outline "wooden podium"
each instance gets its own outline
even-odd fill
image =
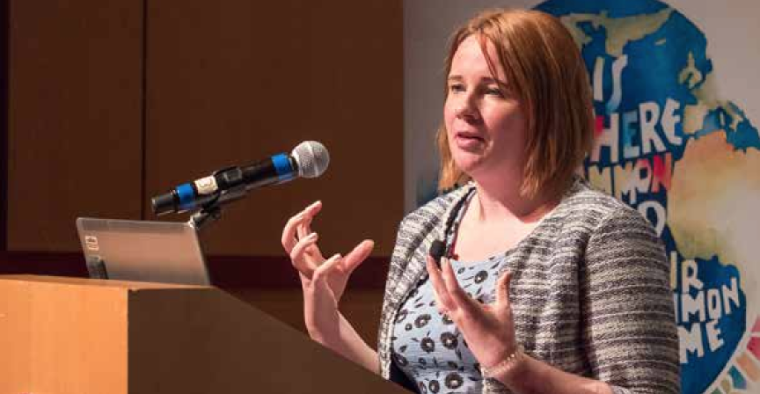
[[[0,276],[0,394],[106,394],[329,393],[404,393],[408,392],[317,344],[302,333],[276,320],[244,302],[216,288],[207,287],[32,276]]]

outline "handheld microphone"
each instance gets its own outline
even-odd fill
[[[200,207],[219,198],[223,194],[228,192],[245,193],[251,189],[272,184],[280,184],[299,177],[312,178],[320,176],[327,168],[330,160],[328,151],[321,143],[314,141],[304,141],[294,148],[290,155],[283,153],[277,154],[269,158],[251,165],[242,167],[229,167],[215,172],[211,175],[191,182],[179,185],[169,192],[155,197],[151,199],[152,209],[154,213],[159,215],[172,212],[179,213]]]

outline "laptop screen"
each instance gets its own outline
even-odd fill
[[[90,276],[95,278],[200,285],[210,285],[211,283],[198,237],[196,229],[188,223],[86,218],[78,218],[76,222],[79,236]]]

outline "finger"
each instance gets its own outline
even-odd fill
[[[439,310],[444,313],[453,311],[456,309],[456,305],[451,298],[442,278],[441,273],[432,257],[428,255],[426,266],[434,292],[436,303],[439,307]]]
[[[304,211],[304,215],[303,219],[299,222],[297,227],[298,237],[300,238],[304,237],[313,232],[311,228],[311,224],[314,218],[319,211],[321,211],[322,205],[321,201],[317,201],[308,206]]]
[[[283,229],[283,232],[281,238],[281,242],[287,253],[289,253],[298,241],[295,237],[298,225],[304,218],[305,214],[305,210],[295,215],[289,219]]]
[[[511,286],[512,273],[506,270],[499,279],[497,283],[496,290],[496,305],[509,305],[510,303],[509,293]]]
[[[318,239],[318,233],[312,233],[298,241],[289,254],[293,264],[297,270],[308,278],[312,276],[312,274],[317,267],[306,259],[304,255],[307,248],[315,244]]]
[[[441,258],[442,272],[443,281],[446,288],[456,306],[469,313],[472,313],[477,303],[469,296],[466,293],[459,285],[452,267],[448,258]]]
[[[316,284],[320,284],[327,281],[326,279],[331,271],[335,269],[342,259],[342,256],[339,254],[335,254],[318,267],[315,269],[312,280]]]
[[[321,202],[317,201],[289,219],[283,229],[283,232],[281,238],[281,242],[287,253],[290,253],[293,248],[296,244],[298,240],[295,236],[300,223],[307,218],[308,214],[315,209],[317,205],[321,208]],[[300,238],[304,237],[311,233],[311,231],[301,235]],[[311,217],[313,217],[312,213]]]
[[[354,248],[351,252],[347,254],[342,263],[341,268],[348,274],[352,273],[370,254],[374,247],[374,242],[371,240],[364,240]]]

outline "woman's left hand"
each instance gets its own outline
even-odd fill
[[[506,271],[498,280],[496,286],[496,301],[492,304],[483,304],[473,299],[459,286],[454,272],[447,258],[441,258],[441,269],[438,268],[432,257],[428,256],[427,261],[427,270],[430,276],[434,290],[438,309],[452,320],[460,330],[469,348],[482,367],[491,367],[501,362],[517,350],[513,317],[509,297],[511,273]]]

